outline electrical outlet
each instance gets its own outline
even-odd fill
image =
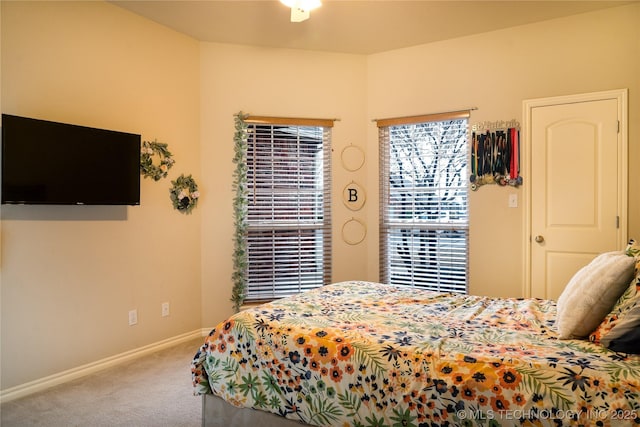
[[[133,325],[137,324],[138,319],[137,318],[137,309],[132,309],[134,310],[130,310],[128,314],[128,320],[129,326],[133,326]]]
[[[170,312],[169,307],[169,302],[164,302],[166,303],[162,303],[161,309],[162,317],[164,317],[169,316]]]

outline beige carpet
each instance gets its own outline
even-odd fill
[[[80,379],[19,399],[2,404],[0,412],[1,427],[26,426],[68,427],[75,426],[163,426],[188,427],[201,425],[201,398],[193,395],[191,384],[190,361],[204,339],[198,338],[138,359],[134,360]]]

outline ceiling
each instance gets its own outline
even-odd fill
[[[312,11],[310,19],[299,23],[290,23],[290,9],[276,0],[245,1],[241,0],[111,0],[114,4],[201,41],[250,45],[266,47],[302,49],[357,54],[370,54],[505,28],[617,6],[638,1],[551,0],[515,1],[449,0],[445,1],[425,0],[402,1],[369,0],[325,0],[319,9]]]

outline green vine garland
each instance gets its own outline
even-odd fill
[[[191,175],[186,176],[180,175],[175,181],[171,181],[172,187],[170,190],[170,196],[174,208],[183,213],[190,214],[193,209],[197,206],[199,195],[198,187]]]
[[[234,269],[232,276],[233,286],[231,299],[235,312],[239,312],[245,298],[247,283],[247,277],[246,273],[248,261],[246,235],[247,237],[247,228],[246,219],[248,203],[246,186],[247,182],[247,168],[246,164],[247,152],[247,144],[248,136],[247,125],[245,121],[248,116],[240,111],[235,117],[234,150],[234,157],[233,162],[237,165],[234,174],[233,189],[235,193],[233,204],[235,232],[234,239],[233,265]]]
[[[173,165],[175,162],[170,151],[168,149],[166,143],[161,143],[154,140],[153,142],[143,141],[141,149],[140,169],[142,174],[145,178],[149,177],[156,181],[161,179],[167,177],[168,171]],[[160,158],[160,163],[154,165],[153,158],[156,154]]]

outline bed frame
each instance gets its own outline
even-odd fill
[[[207,394],[202,396],[202,427],[258,427],[301,427],[303,423],[292,420],[270,413],[248,408],[241,408],[235,407],[215,395]]]

